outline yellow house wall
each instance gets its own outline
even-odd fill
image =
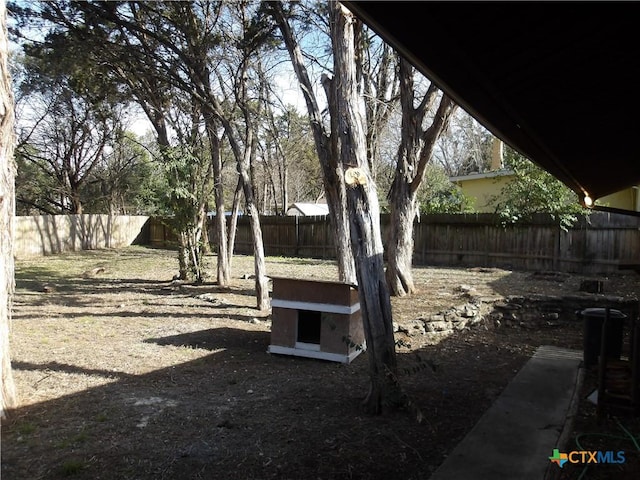
[[[596,200],[596,204],[598,205],[635,211],[640,211],[640,205],[638,205],[638,194],[636,188],[630,188],[625,190],[606,196]]]
[[[501,177],[484,178],[456,181],[466,196],[470,198],[473,204],[473,208],[480,213],[493,213],[496,207],[489,201],[491,197],[499,194],[503,187],[509,180],[511,176],[499,176]]]
[[[490,203],[490,198],[499,194],[505,184],[511,180],[511,175],[500,176],[487,178],[478,178],[466,180],[460,180],[456,182],[461,188],[464,194],[471,199],[474,209],[480,213],[495,213],[495,205]],[[597,200],[598,205],[634,211],[640,211],[640,196],[637,188],[630,188],[598,199]]]

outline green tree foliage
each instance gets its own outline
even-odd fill
[[[16,150],[20,170],[17,179],[18,211],[25,213],[36,211],[47,213],[95,213],[100,202],[96,202],[95,171],[106,168],[110,152],[122,137],[123,105],[127,102],[113,83],[99,73],[100,69],[90,54],[92,49],[80,43],[68,42],[61,30],[42,28],[44,24],[39,24],[40,32],[35,34],[31,22],[42,14],[40,9],[10,5],[20,28],[13,31],[13,36],[23,48],[23,54],[14,58],[14,70],[18,79],[16,87],[18,112],[18,144]],[[27,40],[26,34],[33,34],[35,39]],[[106,208],[99,213],[111,210]]]
[[[94,169],[90,179],[82,192],[86,212],[99,213],[108,212],[114,214],[145,214],[150,215],[157,214],[161,206],[159,197],[165,186],[149,153],[133,133],[126,133],[113,143],[100,162]]]
[[[108,110],[102,105],[98,106],[91,101],[78,95],[69,88],[66,79],[60,79],[56,86],[44,92],[32,94],[38,98],[37,109],[32,109],[33,117],[29,126],[19,131],[19,142],[16,149],[23,167],[30,163],[28,170],[36,168],[54,180],[53,189],[38,192],[46,195],[42,210],[47,211],[51,206],[59,213],[83,213],[84,200],[81,193],[83,188],[91,178],[92,171],[103,159],[110,139],[115,138],[120,130],[117,109]],[[24,196],[18,183],[19,199]],[[18,180],[24,179],[25,175],[21,173]]]
[[[55,192],[57,187],[55,178],[29,160],[30,155],[26,155],[18,149],[15,153],[16,165],[16,175],[15,179],[16,191],[16,214],[21,215],[54,214],[59,213],[59,208],[57,204],[57,198],[52,199],[52,192]],[[24,149],[30,149],[27,145]],[[55,199],[55,203],[51,202]]]
[[[170,212],[174,225],[185,225],[185,231],[178,231],[180,240],[179,255],[181,277],[187,280],[193,270],[197,281],[202,279],[200,264],[189,266],[190,261],[202,258],[199,251],[200,237],[205,216],[203,200],[209,195],[210,169],[190,160],[204,158],[194,153],[202,144],[201,117],[211,118],[210,112],[204,116],[204,108],[212,102],[203,101],[208,86],[206,60],[211,48],[211,32],[203,27],[202,20],[216,8],[212,2],[199,4],[202,10],[187,2],[146,3],[76,2],[52,2],[15,8],[16,17],[25,25],[35,21],[41,24],[43,34],[40,40],[23,41],[26,54],[37,68],[32,69],[36,79],[45,78],[40,72],[44,70],[69,79],[67,84],[75,99],[87,99],[90,106],[124,102],[136,103],[147,115],[156,132],[158,147],[153,161],[163,161],[157,170],[166,176],[165,181],[137,182],[148,171],[149,163],[128,137],[105,138],[105,147],[83,179],[84,190],[92,193],[92,206],[113,212],[126,210],[138,202],[128,196],[135,184],[147,198],[154,197],[161,201],[153,207]],[[162,187],[165,198],[150,191],[155,184]],[[196,209],[193,204],[195,197],[200,202]],[[199,219],[200,227],[191,228]],[[26,85],[34,75],[28,75]]]
[[[472,202],[462,191],[460,187],[451,182],[445,170],[441,165],[433,164],[429,164],[425,170],[425,177],[418,193],[418,200],[421,214],[449,213],[468,213],[472,211]]]
[[[507,183],[501,190],[499,194],[492,197],[490,201],[496,205],[496,211],[500,216],[504,224],[512,224],[528,220],[535,214],[542,213],[548,213],[557,221],[564,230],[576,222],[578,214],[584,214],[588,212],[580,205],[576,194],[560,181],[544,170],[509,147],[505,146],[504,160],[505,166],[514,172],[513,180]]]
[[[168,225],[179,237],[179,258],[181,277],[201,283],[205,280],[205,274],[203,261],[204,255],[204,246],[202,242],[202,231],[203,225],[200,221],[202,206],[198,182],[200,177],[197,171],[203,168],[207,168],[206,161],[202,156],[196,155],[186,147],[178,146],[164,152],[164,160],[161,165],[164,170],[164,177],[168,182],[168,186],[162,199],[166,209],[165,221]]]

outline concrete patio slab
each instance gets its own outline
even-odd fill
[[[561,448],[561,437],[568,414],[574,403],[574,396],[579,389],[579,372],[583,357],[582,351],[571,350],[548,346],[541,346],[517,374],[490,408],[429,479],[432,480],[514,480],[544,480],[549,467],[555,467],[549,460],[554,448]]]

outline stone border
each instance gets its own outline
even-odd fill
[[[577,313],[586,308],[607,306],[621,311],[629,315],[638,310],[638,299],[584,293],[562,296],[540,295],[497,297],[481,296],[471,287],[462,284],[456,291],[464,293],[468,298],[467,302],[437,313],[410,321],[401,327],[395,323],[393,331],[400,331],[410,336],[426,335],[433,338],[447,337],[455,332],[483,325],[487,328],[504,326],[526,328],[534,328],[557,325],[562,322],[579,321]]]

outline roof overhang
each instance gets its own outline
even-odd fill
[[[419,2],[345,1],[344,4],[492,133],[562,181],[582,198],[587,194],[594,200],[640,183],[640,39],[637,33],[640,5],[636,2]]]
[[[478,173],[472,173],[464,175],[456,176],[449,177],[449,180],[454,183],[462,182],[471,180],[490,179],[492,178],[509,177],[514,175],[514,171],[506,169],[502,169],[504,170],[500,170]]]

